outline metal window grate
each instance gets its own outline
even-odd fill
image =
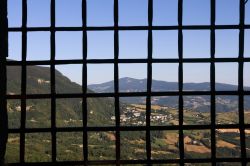
[[[240,162],[245,166],[250,160],[246,153],[245,129],[250,129],[250,124],[244,124],[244,95],[250,95],[250,91],[245,91],[243,87],[243,66],[245,62],[250,62],[250,58],[244,57],[244,33],[245,29],[250,29],[250,25],[245,25],[245,0],[240,0],[240,25],[215,25],[215,4],[216,0],[211,0],[211,16],[210,25],[183,25],[183,0],[178,0],[178,26],[153,26],[153,0],[148,0],[148,26],[119,26],[118,21],[119,21],[118,6],[119,0],[114,0],[114,26],[106,27],[87,27],[87,0],[82,0],[82,27],[55,27],[55,14],[56,0],[51,0],[51,27],[27,27],[27,0],[22,0],[22,27],[18,28],[7,28],[7,24],[2,24],[7,16],[6,0],[1,0],[1,32],[6,35],[9,32],[22,32],[22,61],[7,61],[5,56],[7,45],[4,45],[6,36],[1,36],[1,64],[0,68],[1,74],[1,91],[1,121],[6,123],[6,116],[2,116],[7,112],[6,107],[6,103],[7,99],[21,99],[21,129],[9,129],[7,133],[16,133],[20,134],[20,163],[10,163],[9,165],[77,165],[104,165],[111,164],[115,165],[128,164],[143,164],[150,165],[157,164],[176,163],[182,165],[186,163],[210,163],[215,166],[217,162]],[[173,126],[151,126],[150,122],[151,108],[151,96],[179,96],[179,125]],[[87,126],[87,99],[95,97],[114,97],[115,101],[115,116],[116,120],[115,127],[91,127]],[[147,59],[119,59],[119,32],[126,30],[148,30],[148,55]],[[211,98],[211,125],[183,125],[183,97],[188,95],[209,95]],[[179,147],[180,159],[157,160],[151,159],[151,140],[150,133],[155,130],[179,130]],[[116,160],[94,161],[88,159],[88,135],[89,131],[114,131],[116,135]],[[119,92],[119,64],[124,63],[140,63],[147,64],[147,92]],[[52,137],[52,161],[39,163],[25,163],[25,133],[43,133],[50,132]],[[196,129],[207,129],[211,131],[211,158],[205,159],[186,159],[184,156],[184,130],[193,130]],[[114,93],[87,93],[87,64],[100,64],[105,63],[110,64],[114,64]],[[82,93],[60,94],[56,94],[55,71],[55,64],[82,64]],[[83,132],[83,147],[84,161],[57,161],[56,132],[75,132]],[[55,33],[59,31],[79,31],[83,32],[82,45],[83,50],[82,55],[82,59],[72,60],[55,60],[55,53],[56,41]],[[210,30],[211,58],[183,58],[183,30]],[[83,127],[56,127],[56,98],[82,98]],[[152,63],[179,63],[178,80],[178,91],[174,92],[151,92],[152,80]],[[119,97],[130,97],[141,96],[146,97],[146,126],[120,126],[120,104]],[[87,59],[87,31],[114,31],[114,59]],[[210,91],[183,91],[183,63],[206,63],[210,64]],[[147,160],[121,160],[121,142],[120,131],[146,131],[146,148]],[[179,57],[176,59],[153,59],[152,55],[153,51],[153,30],[178,30],[178,49]],[[51,99],[51,128],[26,128],[26,99]],[[241,157],[237,158],[216,158],[216,129],[240,129]],[[51,85],[50,94],[26,94],[26,81],[27,71],[26,67],[32,65],[50,65]],[[50,32],[50,36],[51,56],[50,60],[38,61],[30,61],[26,60],[27,54],[27,32],[44,31]],[[240,31],[239,36],[239,53],[238,58],[215,58],[215,30],[236,29]],[[215,99],[217,95],[233,95],[239,97],[239,124],[230,124],[226,125],[216,124],[215,119],[216,114]],[[216,91],[215,86],[215,62],[233,62],[238,63],[238,91]],[[6,66],[21,66],[22,73],[21,78],[21,95],[6,95]],[[2,131],[7,128],[1,122]]]

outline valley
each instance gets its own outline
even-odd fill
[[[162,131],[154,130],[151,134],[152,159],[179,159],[179,131],[177,130]],[[115,160],[115,132],[112,131],[108,132],[88,132],[88,140],[89,160]],[[210,130],[184,130],[184,140],[185,158],[207,158],[211,157],[211,139]],[[128,160],[146,159],[146,131],[121,131],[121,159]],[[73,160],[83,160],[83,147],[82,132],[76,132],[64,133],[62,132],[57,134],[58,161]],[[51,161],[51,137],[50,133],[26,134],[26,158],[27,162],[47,161]],[[216,151],[218,157],[238,157],[241,155],[240,148],[240,135],[238,129],[218,129],[216,132]],[[145,115],[146,111],[146,106],[141,104],[132,104],[130,105],[124,104],[121,108],[121,126],[146,126],[146,120]],[[153,126],[178,125],[178,110],[164,106],[152,105],[151,116],[151,125]],[[201,113],[189,110],[184,110],[184,125],[203,125],[210,124],[210,113]],[[18,134],[10,134],[8,142],[8,147],[7,158],[11,161],[18,161],[18,152],[20,141]],[[229,119],[237,119],[238,114],[234,112],[229,112],[225,113],[217,113],[217,124],[231,124],[236,123]],[[63,121],[60,121],[60,125],[65,127],[82,126],[82,120],[69,118]],[[246,130],[247,153],[250,155],[250,130]],[[31,127],[37,127],[37,123],[43,119],[37,116],[34,120],[26,123]],[[104,123],[108,126],[114,126],[115,122],[115,116],[110,114],[109,120]],[[246,112],[246,122],[250,123],[250,112]],[[91,124],[88,126],[99,126],[97,125]],[[96,113],[92,112],[91,116]],[[35,111],[31,109],[30,112]],[[11,112],[10,115],[14,113],[15,112]]]
[[[179,126],[178,96],[162,96],[151,98],[151,113],[150,120],[152,126]],[[114,98],[110,97],[92,97],[87,99],[87,113],[88,117],[87,126],[92,127],[115,126],[116,122],[115,115],[115,107]],[[179,130],[155,130],[151,132],[151,149],[152,159],[179,159]],[[88,132],[88,156],[89,160],[115,160],[116,154],[115,147],[116,137],[114,131],[101,131],[99,132]],[[52,152],[51,133],[25,133],[25,162],[44,162],[51,161]],[[211,120],[210,115],[210,101],[209,96],[184,96],[184,108],[183,115],[184,125],[209,125]],[[81,98],[58,98],[56,101],[56,127],[83,127],[82,115],[83,107]],[[83,132],[58,132],[56,141],[57,149],[57,161],[79,161],[83,160]],[[146,126],[146,106],[145,97],[120,97],[120,126]],[[210,130],[184,130],[184,142],[185,158],[211,158],[211,135]],[[131,160],[146,159],[146,131],[120,131],[121,145],[121,160]],[[51,99],[28,99],[26,102],[26,128],[51,128]],[[220,129],[216,131],[216,152],[217,157],[238,157],[241,155],[240,144],[240,135],[238,129]],[[48,67],[34,66],[27,67],[27,94],[50,94],[50,71]],[[217,96],[216,101],[216,124],[239,124],[238,111],[238,101],[236,96]],[[73,82],[56,70],[56,93],[60,94],[75,93],[81,93],[81,86]],[[7,105],[9,120],[9,128],[14,129],[20,128],[21,120],[21,101],[17,99],[11,99],[7,101]],[[19,162],[20,142],[20,134],[9,134],[6,157],[6,163],[12,163]],[[21,94],[21,71],[19,67],[8,67],[8,95]],[[131,92],[144,90],[137,87],[143,87],[143,81],[130,78],[120,78],[122,91]],[[244,123],[250,124],[250,99],[248,95],[244,100],[245,108],[245,116]],[[95,93],[110,92],[108,90],[103,89],[101,85],[90,85],[87,93]],[[246,144],[248,157],[250,157],[250,131],[246,129]],[[208,90],[203,88],[203,84],[188,84],[192,90]],[[162,82],[162,86],[155,87],[156,81],[154,91],[161,91],[163,87],[168,84]],[[102,86],[112,88],[105,84]],[[227,86],[235,88],[232,84]],[[219,85],[225,88],[226,85]]]

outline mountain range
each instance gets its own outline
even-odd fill
[[[67,126],[82,125],[82,98],[69,98],[71,99],[61,98],[56,100],[56,118],[58,126]],[[88,125],[96,125],[105,124],[110,125],[115,122],[110,121],[110,117],[114,116],[114,100],[111,98],[88,98],[87,102],[88,112]],[[28,99],[26,103],[27,116],[26,118],[28,126],[33,127],[35,126],[40,127],[49,127],[50,123],[50,107],[51,103],[50,99]],[[27,85],[26,94],[50,94],[50,67],[34,66],[27,66]],[[7,66],[7,90],[8,94],[21,94],[21,66]],[[206,112],[210,111],[210,96],[205,96],[184,96],[184,109],[201,112]],[[81,93],[81,86],[73,82],[58,71],[56,70],[55,74],[56,82],[56,93]],[[127,77],[119,79],[119,87],[121,92],[141,92],[146,91],[147,79],[136,79]],[[238,96],[216,96],[216,112],[233,112],[238,110]],[[9,122],[11,127],[19,127],[20,125],[20,115],[21,104],[20,100],[8,100],[8,107],[10,118]],[[178,109],[178,96],[156,96],[152,98],[152,104]],[[169,82],[153,80],[152,83],[152,91],[178,91],[178,82]],[[93,93],[113,92],[114,86],[113,81],[88,86],[88,92]],[[184,83],[184,90],[191,91],[209,91],[209,83]],[[121,97],[121,103],[125,104],[145,104],[145,97]],[[237,90],[237,86],[226,84],[216,84],[217,90]],[[244,101],[246,110],[250,110],[250,97],[246,96]]]
[[[202,95],[198,96],[184,96],[184,109],[190,109],[195,111],[204,112],[210,111],[210,96]],[[126,77],[119,79],[119,92],[147,92],[147,79],[138,79]],[[216,111],[220,112],[224,112],[237,111],[238,109],[238,96],[227,96],[216,96]],[[157,92],[161,91],[165,92],[170,91],[178,91],[178,82],[169,82],[156,80],[152,80],[152,92]],[[159,96],[155,97],[152,97],[152,104],[170,107],[178,108],[178,96]],[[183,91],[210,91],[210,83],[206,82],[202,83],[183,83]],[[114,82],[112,81],[99,84],[93,84],[88,86],[88,88],[94,91],[99,93],[112,92],[114,91]],[[145,104],[145,97],[124,97],[120,99],[125,103],[134,104]],[[216,83],[216,91],[237,91],[238,87],[234,85],[222,83]],[[250,97],[245,95],[245,109],[248,110],[250,109]],[[250,87],[245,87],[244,90],[250,90]]]

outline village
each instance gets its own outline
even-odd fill
[[[127,105],[122,109],[121,113],[120,118],[121,125],[126,125],[141,126],[145,126],[146,124],[146,109],[141,105]],[[164,125],[165,124],[169,122],[174,120],[175,118],[173,114],[168,112],[167,109],[169,108],[163,108],[165,107],[161,108],[161,111],[158,111],[152,108],[151,119],[152,124]],[[110,120],[115,121],[115,116],[112,116]]]

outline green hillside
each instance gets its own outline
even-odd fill
[[[56,127],[78,127],[82,126],[82,98],[61,98],[56,100]],[[44,128],[51,127],[51,99],[28,99],[26,103],[26,128]],[[26,143],[25,160],[28,162],[51,161],[51,137],[50,133],[35,133],[33,134],[26,134]],[[114,101],[110,98],[87,98],[88,118],[88,126],[102,126],[104,125],[109,126],[114,125],[114,121],[109,120],[114,114]],[[82,132],[75,132],[73,133],[57,133],[57,141],[58,153],[57,157],[59,161],[68,160],[82,160]],[[32,66],[27,66],[27,94],[50,94],[50,67]],[[7,93],[12,95],[21,93],[21,67],[13,66],[8,66],[7,71]],[[81,86],[71,81],[66,77],[62,75],[59,71],[56,71],[56,93],[81,93]],[[21,106],[21,100],[8,100],[7,104],[9,119],[9,128],[20,128]],[[17,134],[10,134],[9,137],[6,158],[7,163],[19,162],[19,156],[20,136]],[[99,133],[92,135],[95,133],[88,135],[92,138],[90,142],[96,146],[98,143],[98,137],[105,137],[107,134],[103,133],[99,136]],[[102,149],[104,155],[109,156],[109,150],[107,147],[106,150]],[[98,155],[98,153],[94,153],[90,148],[90,154]],[[98,144],[106,146],[103,141]],[[94,155],[89,157],[94,157]]]
[[[61,98],[56,100],[56,121],[58,127],[75,126],[82,126],[82,98]],[[26,108],[27,116],[26,123],[27,127],[50,127],[50,126],[51,99],[29,99],[26,104]],[[112,99],[106,98],[88,98],[87,101],[89,113],[88,111],[89,118],[88,125],[96,126],[101,124],[112,125],[109,117],[114,116],[114,103]],[[50,94],[50,67],[31,66],[27,66],[27,94]],[[7,90],[8,94],[21,94],[21,68],[14,66],[9,66],[7,70]],[[61,93],[81,93],[81,86],[75,83],[70,81],[67,77],[63,76],[59,71],[56,71],[56,92],[60,94]],[[20,100],[8,100],[9,122],[11,128],[16,128],[20,127],[20,115],[21,107]]]

